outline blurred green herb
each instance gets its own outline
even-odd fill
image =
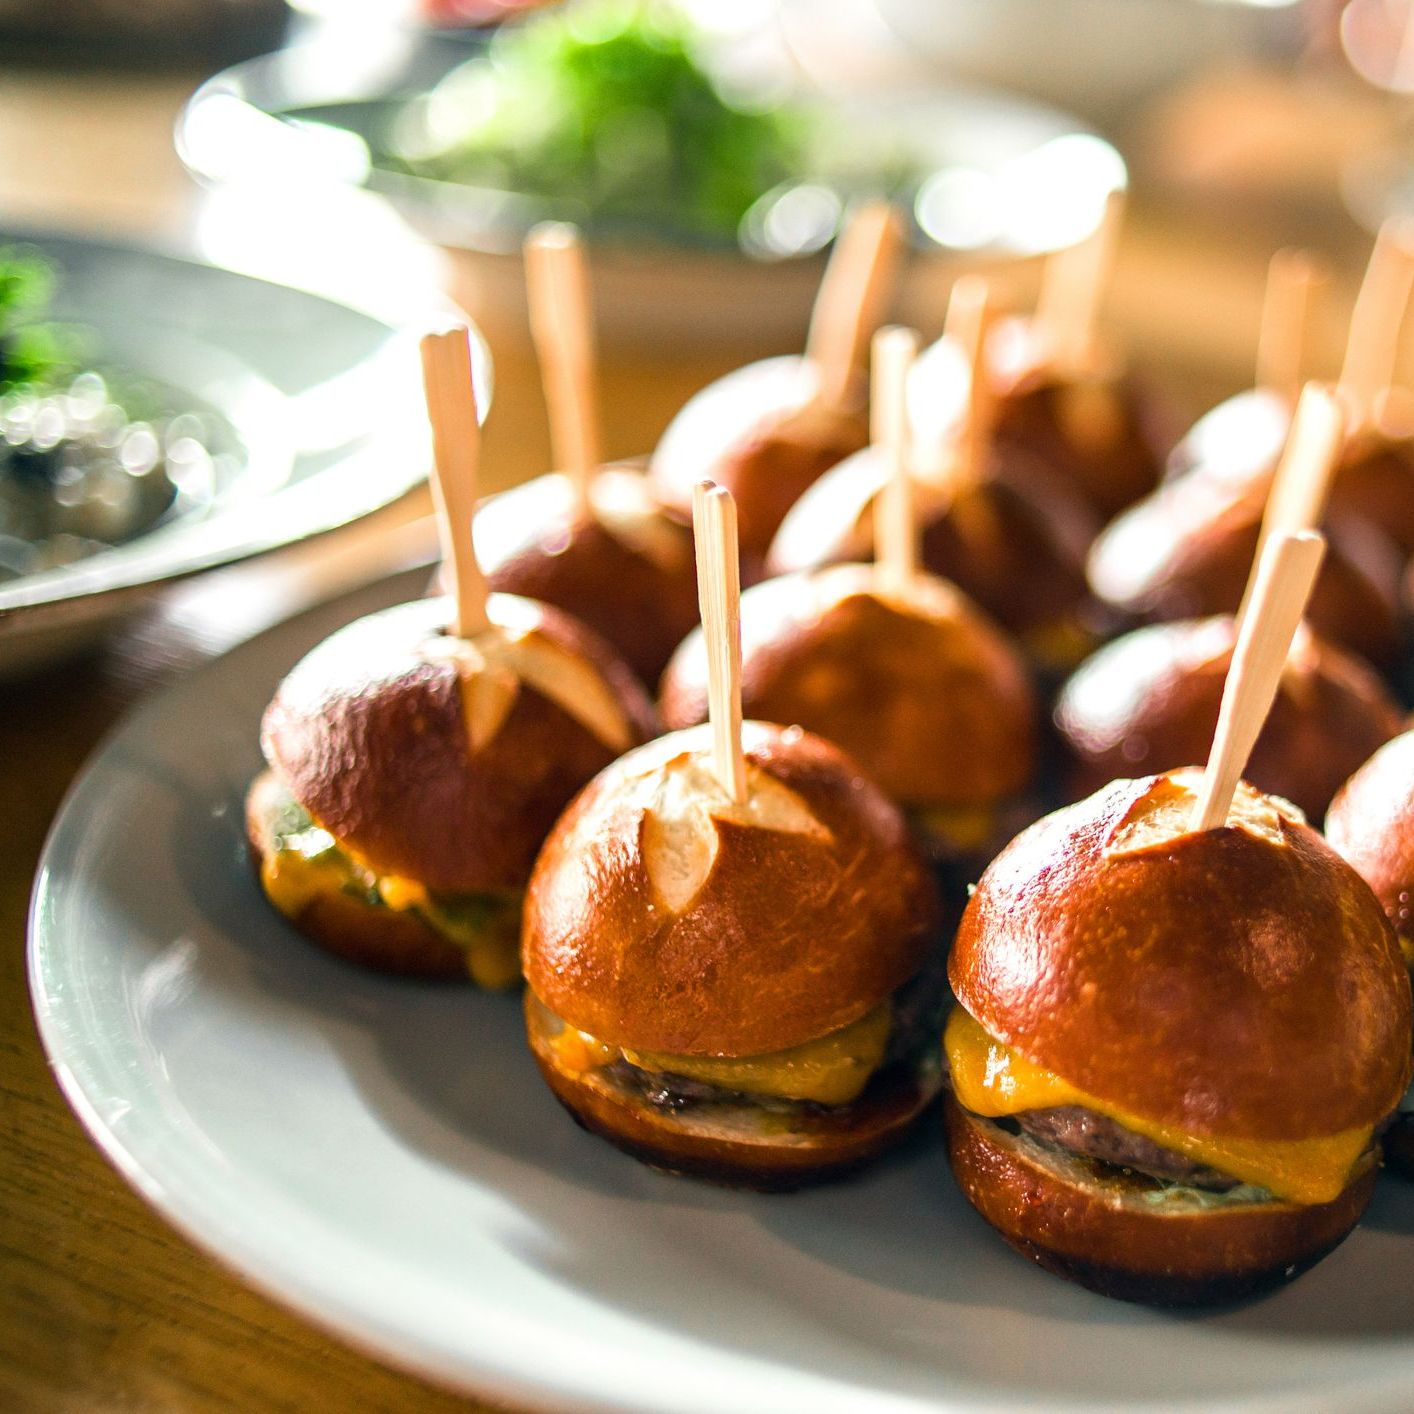
[[[46,260],[20,246],[0,247],[0,393],[21,385],[51,385],[77,372],[82,340],[77,330],[44,318],[54,293],[54,271]]]
[[[547,213],[601,229],[643,230],[718,243],[734,242],[743,215],[764,193],[800,173],[810,126],[797,110],[756,106],[725,92],[696,56],[694,31],[679,12],[650,0],[588,0],[500,32],[488,58],[476,59],[450,75],[416,112],[421,132],[403,147],[407,171],[517,193],[543,202]]]

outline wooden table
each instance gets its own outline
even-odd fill
[[[37,856],[59,800],[96,742],[139,695],[335,584],[388,527],[423,512],[426,501],[416,496],[378,522],[166,593],[98,653],[23,684],[0,687],[0,1100],[6,1144],[0,1168],[0,1408],[27,1410],[438,1410],[467,1404],[375,1364],[255,1294],[185,1242],[147,1209],[101,1158],[58,1093],[37,1043],[24,976],[25,915]],[[0,211],[5,217],[178,236],[191,218],[195,196],[170,150],[171,121],[192,83],[0,72]],[[1183,373],[1191,401],[1239,387],[1250,354],[1265,250],[1223,239],[1220,213],[1197,248],[1187,227],[1142,215],[1127,243],[1116,292],[1116,311],[1141,347],[1166,349],[1169,376]],[[643,450],[686,394],[733,361],[730,350],[664,359],[625,355],[606,358],[606,434],[611,453]],[[496,349],[498,396],[486,446],[488,479],[502,485],[543,470],[548,448],[528,348],[513,343]],[[233,625],[221,606],[258,598],[259,611]],[[1358,252],[1360,238],[1344,231],[1343,249]]]

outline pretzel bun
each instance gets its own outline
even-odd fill
[[[708,730],[675,733],[631,752],[603,771],[560,818],[538,859],[527,896],[522,937],[523,962],[529,987],[555,1016],[609,1044],[678,1055],[740,1057],[768,1054],[819,1038],[863,1016],[921,969],[933,945],[938,913],[934,887],[898,812],[835,746],[799,730],[748,722],[744,739],[751,807],[732,811],[710,778]]]
[[[599,470],[590,485],[591,509],[587,515],[578,507],[569,478],[559,474],[543,476],[485,501],[478,510],[474,527],[479,561],[493,590],[545,602],[573,615],[614,647],[644,683],[655,685],[675,647],[699,620],[691,532],[656,506],[643,473],[617,465]]]
[[[1099,536],[1089,552],[1089,583],[1096,596],[1121,614],[1154,622],[1236,612],[1256,553],[1271,472],[1235,480],[1195,473],[1170,481],[1120,514]],[[1328,549],[1309,605],[1307,619],[1320,635],[1380,663],[1390,663],[1399,646],[1398,598],[1399,558],[1391,542],[1358,519],[1334,517],[1329,524]]]
[[[522,680],[493,736],[473,751],[462,668],[448,653],[458,643],[444,633],[450,613],[446,600],[419,600],[367,616],[343,628],[310,652],[281,683],[262,721],[262,744],[267,761],[301,806],[369,870],[414,880],[431,890],[458,893],[523,888],[540,845],[564,805],[599,769],[653,730],[652,708],[627,666],[593,633],[558,611],[513,596],[493,595],[488,606],[493,623],[540,646],[564,679],[567,698],[595,701],[612,724],[608,740],[555,700]]]
[[[1414,732],[1407,731],[1384,744],[1342,787],[1327,813],[1325,830],[1328,840],[1374,890],[1400,938],[1414,949]]]
[[[969,1113],[947,1095],[944,1102],[948,1150],[953,1172],[966,1198],[1011,1246],[1043,1267],[1109,1297],[1161,1306],[1205,1305],[1240,1299],[1289,1281],[1336,1247],[1355,1225],[1371,1198],[1378,1169],[1371,1151],[1348,1186],[1332,1202],[1304,1207],[1276,1201],[1211,1208],[1196,1203],[1155,1205],[1152,1190],[1097,1178],[1092,1167]]]
[[[757,719],[799,725],[838,744],[895,802],[919,808],[990,806],[1025,788],[1034,767],[1034,699],[1023,661],[1014,646],[952,586],[930,576],[918,575],[907,607],[882,596],[873,566],[841,565],[764,582],[745,593],[741,605],[743,711]],[[665,726],[676,728],[706,720],[706,656],[700,630],[688,638],[671,660],[661,687],[660,710]]]
[[[1161,624],[1136,629],[1098,651],[1071,676],[1058,698],[1053,719],[1070,759],[1069,781],[1073,795],[1085,795],[1117,776],[1156,772],[1207,759],[1236,636],[1232,617],[1221,617]],[[1303,635],[1294,647],[1273,707],[1248,763],[1247,775],[1257,787],[1296,803],[1311,819],[1320,819],[1334,793],[1355,768],[1401,728],[1401,713],[1374,672],[1364,663],[1314,635]]]
[[[1084,571],[1084,539],[1068,532],[1062,515],[991,472],[959,489],[921,477],[915,482],[915,505],[923,567],[952,582],[1009,631],[1017,633],[1053,624],[1090,606]],[[873,500],[886,482],[887,467],[877,448],[869,447],[851,456],[820,478],[795,504],[778,530],[767,558],[767,573],[780,575],[843,562],[870,560],[874,553]]]
[[[737,503],[740,546],[746,572],[759,566],[781,521],[800,495],[824,472],[867,444],[869,436],[864,379],[858,379],[844,408],[832,408],[814,401],[817,384],[814,368],[801,356],[783,356],[749,364],[708,385],[688,401],[669,425],[651,458],[650,473],[660,500],[685,520],[690,519],[693,487],[706,478],[730,490]]]
[[[1228,826],[1199,833],[1144,833],[1162,810],[1191,811],[1198,773],[1115,781],[1092,797],[1047,817],[1019,835],[987,869],[966,908],[950,958],[948,975],[959,1001],[987,1032],[1082,1091],[1145,1119],[1193,1136],[1234,1136],[1256,1140],[1301,1140],[1376,1125],[1394,1109],[1409,1077],[1410,983],[1393,931],[1368,886],[1324,840],[1281,804],[1243,787]]]

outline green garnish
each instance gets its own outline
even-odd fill
[[[598,230],[645,230],[694,240],[733,244],[745,213],[765,193],[802,173],[809,126],[797,110],[762,106],[726,91],[699,59],[697,35],[682,14],[650,0],[591,0],[499,31],[488,56],[464,64],[407,115],[400,156],[408,172],[526,196],[552,215]]]

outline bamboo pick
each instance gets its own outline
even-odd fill
[[[1243,618],[1225,686],[1215,735],[1191,821],[1194,832],[1217,828],[1226,821],[1235,790],[1274,700],[1296,628],[1302,617],[1324,553],[1325,540],[1317,531],[1276,531],[1262,552],[1249,613]]]
[[[1352,428],[1359,428],[1371,421],[1376,398],[1391,382],[1398,355],[1399,338],[1414,282],[1414,222],[1392,218],[1381,225],[1352,313],[1346,349],[1338,387],[1345,400]]]
[[[984,277],[968,274],[956,280],[950,293],[943,334],[960,349],[967,364],[969,378],[967,403],[963,413],[964,421],[959,430],[957,452],[952,471],[954,485],[971,485],[979,477],[991,429],[995,407],[995,397],[986,357],[987,343],[995,313],[991,303],[991,287]]]
[[[570,477],[579,510],[587,511],[592,480],[601,460],[598,406],[594,391],[595,365],[592,305],[586,259],[577,229],[566,223],[542,223],[531,232],[524,247],[531,328],[540,364],[550,423],[554,465]]]
[[[875,333],[872,345],[871,438],[886,463],[886,479],[874,503],[874,536],[876,565],[882,586],[896,595],[906,595],[917,571],[919,553],[911,465],[911,442],[907,395],[908,377],[918,350],[918,334],[913,330],[890,326]]]
[[[728,491],[707,480],[694,486],[693,519],[700,607],[707,660],[709,716],[712,731],[714,772],[730,801],[739,804],[746,800],[746,779],[742,735],[739,553],[735,502]]]
[[[1253,593],[1263,547],[1274,532],[1315,530],[1323,517],[1345,432],[1345,416],[1341,400],[1329,387],[1311,381],[1302,389],[1288,437],[1268,495],[1252,567],[1237,614],[1238,625],[1242,622]]]
[[[852,377],[862,361],[866,343],[882,318],[889,299],[902,245],[902,226],[897,210],[888,202],[874,201],[855,209],[837,240],[815,301],[806,344],[805,357],[816,369],[818,402],[833,408],[846,402]]]
[[[1078,244],[1053,254],[1046,262],[1034,320],[1051,365],[1064,375],[1081,375],[1095,362],[1099,308],[1110,277],[1125,204],[1123,191],[1110,191],[1102,218],[1094,231]]]
[[[1309,251],[1288,248],[1276,252],[1269,263],[1258,341],[1255,385],[1294,404],[1301,390],[1301,370],[1313,293],[1321,278],[1318,264]]]
[[[451,628],[456,637],[469,638],[491,627],[487,612],[488,589],[475,554],[472,532],[480,442],[469,335],[465,325],[425,334],[420,343],[426,401],[433,437],[433,497],[443,561],[454,612]]]

